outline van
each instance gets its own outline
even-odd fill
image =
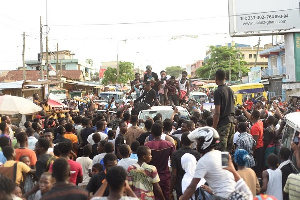
[[[243,103],[244,98],[256,98],[263,97],[267,98],[267,93],[265,92],[264,85],[261,83],[246,83],[248,84],[233,85],[229,87],[233,90],[235,97],[235,105],[239,104],[242,105]]]
[[[286,115],[284,120],[286,124],[285,125],[283,129],[283,132],[282,137],[280,143],[280,147],[284,147],[291,149],[291,145],[293,142],[293,140],[298,131],[300,131],[300,120],[299,122],[300,116],[300,112],[294,112]],[[295,158],[293,155],[292,159],[294,164],[296,163]],[[295,166],[297,166],[296,164]]]

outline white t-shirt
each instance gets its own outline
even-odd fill
[[[122,166],[127,172],[128,167],[132,165],[137,163],[137,160],[130,158],[124,158],[120,160],[117,165],[120,166]]]
[[[227,199],[230,194],[235,190],[236,183],[234,180],[233,174],[230,172],[222,168],[221,153],[221,151],[216,150],[212,150],[200,158],[197,164],[197,165],[195,173],[194,178],[201,178],[199,179],[205,178],[210,187],[217,197],[218,196]]]
[[[83,172],[83,179],[82,183],[79,183],[78,186],[80,186],[87,185],[90,179],[89,174],[89,169],[91,170],[93,165],[93,161],[88,157],[80,157],[76,159],[76,162],[79,162],[81,164]]]
[[[95,144],[93,139],[92,138],[92,137],[94,133],[93,133],[89,135],[87,139],[88,143],[92,145]],[[106,139],[108,136],[104,133],[100,132],[96,132],[100,134],[100,138],[102,139],[100,139],[101,141]]]
[[[234,145],[236,143],[238,138],[240,134],[238,131],[234,134],[233,141]]]
[[[38,140],[33,136],[29,136],[28,139],[28,149],[33,150],[35,149],[35,145]]]
[[[93,164],[100,163],[100,162],[104,157],[106,154],[107,153],[103,153],[99,154],[95,156],[94,155],[93,161],[92,159]]]

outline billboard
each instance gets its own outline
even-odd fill
[[[261,35],[278,34],[282,34],[286,32],[300,32],[300,0],[237,0],[229,0],[229,18],[230,36],[242,36]]]
[[[252,67],[250,72],[248,72],[249,79],[249,83],[257,83],[261,82],[261,67]]]

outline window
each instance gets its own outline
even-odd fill
[[[256,54],[253,54],[254,58],[255,60],[257,56],[256,55]]]
[[[249,54],[249,59],[252,59],[252,54]]]

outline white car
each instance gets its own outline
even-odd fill
[[[209,102],[208,98],[206,94],[202,92],[190,92],[189,95],[189,99],[192,99],[200,103],[202,102],[206,103],[210,103]]]
[[[149,117],[153,119],[158,113],[162,114],[162,120],[164,120],[167,118],[171,118],[172,115],[174,111],[172,107],[173,106],[154,106],[148,109],[149,110],[144,110],[140,111],[139,115],[138,116],[139,119],[147,120],[148,116]],[[186,108],[180,107],[182,106],[177,106],[178,111],[180,114],[180,116],[185,118],[189,119],[189,113]]]

